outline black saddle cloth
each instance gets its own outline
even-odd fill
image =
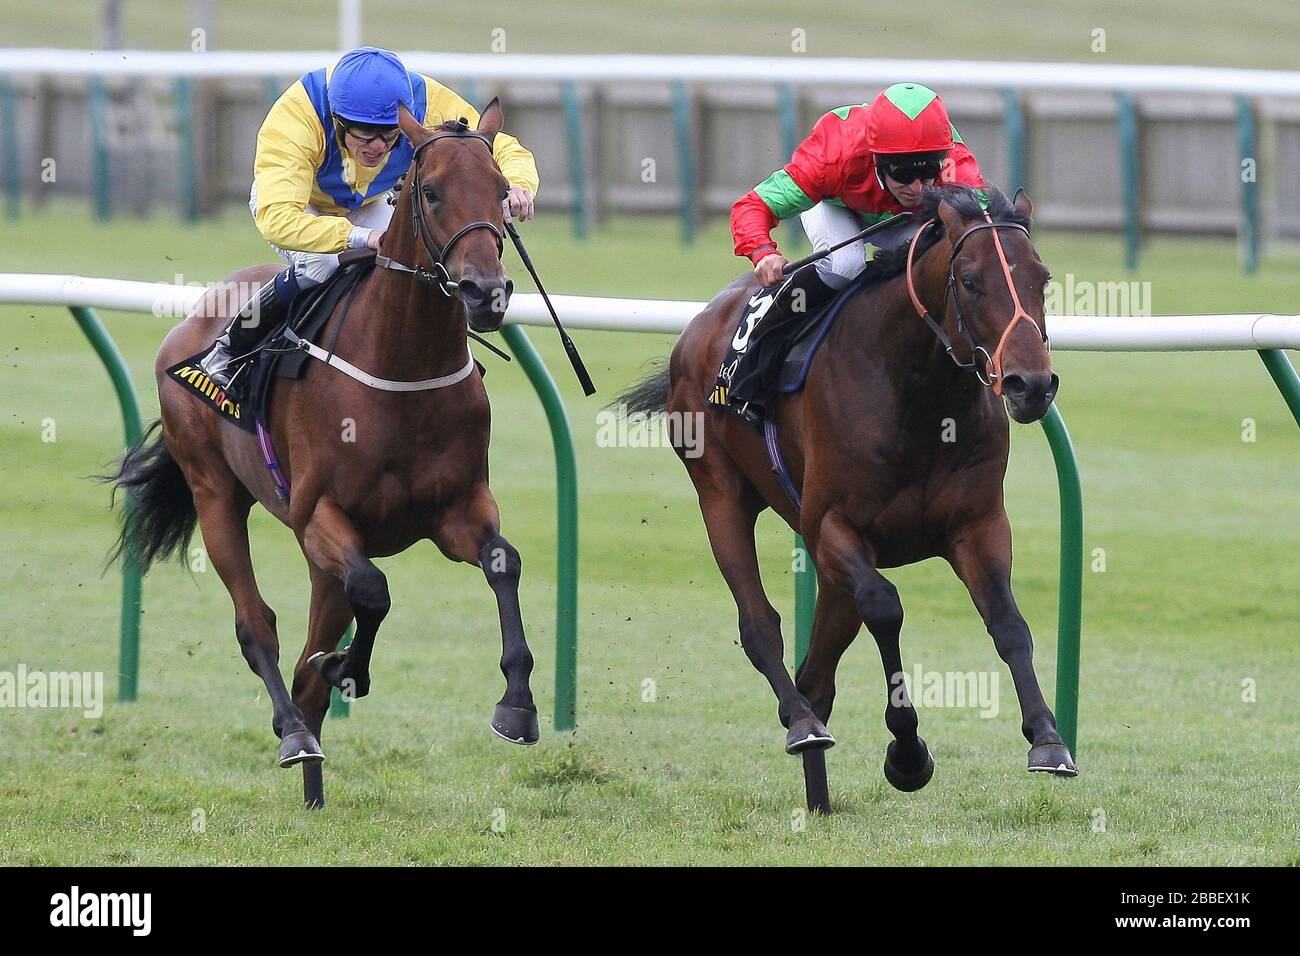
[[[869,267],[830,302],[811,315],[765,328],[760,323],[743,352],[737,352],[734,334],[727,347],[718,380],[729,384],[715,388],[709,399],[710,404],[740,412],[734,398],[743,395],[749,402],[746,418],[755,424],[760,424],[765,411],[773,408],[781,395],[793,393],[802,389],[814,355],[847,301],[856,293],[875,279]],[[762,297],[775,293],[775,286],[755,295],[740,316],[736,332],[744,329],[752,311],[762,305]]]
[[[895,275],[909,243],[921,225],[911,217],[898,217],[897,222],[871,235],[866,241],[869,257],[863,270],[853,282],[829,303],[816,313],[766,328],[759,322],[744,349],[738,352],[730,343],[719,372],[717,385],[708,400],[710,404],[740,413],[743,403],[749,401],[743,416],[754,425],[761,425],[763,418],[779,401],[781,396],[797,392],[803,388],[812,360],[847,301],[861,289]],[[763,306],[762,298],[775,292],[775,286],[756,293],[740,317],[736,332],[744,329],[752,314]]]
[[[211,346],[168,369],[167,374],[219,414],[223,419],[248,432],[255,433],[257,420],[265,426],[275,378],[300,378],[306,362],[311,359],[307,352],[293,345],[285,336],[284,328],[290,328],[302,339],[332,350],[333,341],[346,318],[346,313],[336,327],[330,344],[317,341],[342,299],[349,299],[360,283],[375,267],[375,254],[371,249],[340,255],[340,268],[323,283],[302,291],[293,301],[286,324],[278,329],[247,359],[240,364],[229,389],[223,390],[208,378],[199,365],[211,350]]]

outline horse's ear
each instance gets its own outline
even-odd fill
[[[946,229],[949,241],[955,244],[965,230],[965,221],[960,213],[959,213],[945,201],[941,201],[938,207],[938,215]]]
[[[504,123],[504,116],[498,97],[494,97],[484,110],[480,118],[477,131],[483,135],[490,141],[501,131]]]
[[[1013,205],[1017,213],[1028,220],[1032,220],[1033,208],[1033,204],[1028,195],[1023,188],[1018,188],[1013,198]]]
[[[399,127],[416,148],[420,146],[431,134],[409,111],[404,104],[399,104],[398,111]]]

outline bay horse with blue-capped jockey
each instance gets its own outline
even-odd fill
[[[235,633],[244,658],[268,689],[281,766],[303,765],[305,803],[323,805],[321,731],[333,686],[356,698],[370,692],[370,663],[377,630],[391,607],[387,581],[372,559],[397,554],[428,538],[449,558],[480,567],[497,601],[507,690],[495,709],[490,729],[512,743],[531,744],[538,740],[538,717],[528,680],[534,663],[526,641],[519,603],[520,555],[501,533],[498,508],[488,484],[489,402],[467,346],[468,330],[485,333],[500,329],[512,286],[501,261],[504,227],[502,205],[510,187],[493,157],[492,142],[503,126],[502,108],[493,100],[474,129],[453,120],[430,131],[402,108],[399,123],[415,152],[389,228],[379,246],[379,264],[357,284],[349,306],[336,309],[320,337],[331,344],[298,380],[281,379],[272,395],[265,439],[278,455],[278,475],[269,471],[259,437],[228,425],[166,373],[175,363],[203,351],[244,304],[211,291],[165,339],[155,360],[162,421],[124,455],[114,482],[130,498],[119,547],[145,566],[176,551],[183,555],[197,520],[209,556],[235,604]],[[249,550],[247,519],[256,502],[293,530],[307,561],[312,586],[308,634],[288,689],[280,673],[276,617],[257,587]],[[235,272],[217,288],[258,288],[279,270],[275,265]],[[354,618],[357,632],[349,648],[335,648]],[[276,493],[281,476],[290,494]]]

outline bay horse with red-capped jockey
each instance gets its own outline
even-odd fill
[[[745,304],[759,289],[752,273],[733,281],[686,327],[666,366],[623,394],[630,412],[668,411],[671,425],[688,415],[703,416],[702,440],[688,457],[675,434],[674,443],[696,489],[714,556],[737,605],[742,648],[776,693],[788,753],[803,755],[809,809],[830,812],[823,752],[835,742],[828,729],[838,662],[865,623],[877,643],[886,679],[885,723],[893,736],[884,761],[885,777],[898,790],[915,791],[929,783],[934,765],[904,683],[899,641],[904,611],[897,591],[880,570],[942,556],[967,587],[1000,656],[1011,669],[1029,749],[1028,769],[1073,776],[1077,771],[1033,670],[1031,634],[1011,590],[1012,542],[1002,494],[1009,449],[1008,412],[1019,423],[1044,417],[1059,388],[1047,345],[1043,300],[1048,273],[1030,241],[1031,201],[1021,192],[1012,203],[994,189],[985,208],[973,190],[951,187],[928,190],[907,247],[872,261],[879,280],[858,291],[845,305],[813,359],[802,391],[785,397],[771,413],[779,457],[768,451],[764,435],[739,416],[705,403]],[[770,507],[806,540],[819,585],[809,650],[794,680],[785,667],[779,616],[763,591],[755,542],[755,519]],[[780,479],[778,462],[786,468],[790,488]]]
[[[403,109],[399,124],[414,146],[414,157],[375,268],[357,285],[349,307],[336,310],[321,334],[343,366],[312,362],[301,379],[281,379],[270,403],[269,436],[292,494],[283,501],[254,435],[228,425],[167,375],[167,368],[207,347],[244,302],[223,302],[214,289],[167,335],[156,358],[162,436],[151,431],[124,455],[114,482],[130,499],[118,548],[147,565],[173,552],[183,555],[197,519],[210,558],[234,603],[236,636],[246,661],[268,688],[281,766],[302,765],[307,806],[323,805],[321,732],[333,685],[358,698],[370,690],[370,661],[377,631],[391,605],[386,579],[371,558],[394,555],[430,538],[446,557],[481,567],[499,608],[506,690],[491,720],[492,731],[513,743],[530,744],[538,740],[538,718],[529,684],[533,661],[524,634],[518,595],[521,556],[501,534],[498,507],[488,485],[489,402],[467,348],[468,329],[486,333],[500,329],[512,286],[501,261],[504,228],[501,203],[509,185],[494,162],[491,145],[504,120],[494,100],[474,130],[452,122],[430,132]],[[294,531],[308,564],[312,588],[307,642],[294,669],[291,694],[280,673],[276,617],[259,592],[250,557],[247,521],[251,506],[257,502]],[[267,265],[239,271],[218,287],[257,288],[281,267]],[[355,640],[341,652],[334,648],[355,618]]]

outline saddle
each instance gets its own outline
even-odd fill
[[[900,217],[895,224],[873,233],[867,245],[869,257],[864,269],[843,291],[818,311],[800,319],[766,327],[759,320],[769,307],[778,287],[765,288],[751,297],[741,315],[722,362],[715,387],[707,399],[709,405],[730,410],[761,430],[782,396],[798,392],[803,388],[814,356],[846,302],[859,291],[892,275],[897,261],[919,227],[910,217]],[[733,395],[744,395],[748,401],[739,406],[732,403]]]
[[[741,350],[735,344],[743,339],[743,331],[755,322],[754,313],[766,309],[778,286],[764,289],[754,295],[743,310],[725,353],[719,374],[719,383],[708,397],[707,404],[731,411],[761,429],[768,412],[774,409],[781,396],[797,392],[803,388],[813,358],[845,304],[853,295],[874,280],[873,270],[868,268],[837,296],[819,310],[796,322],[790,322],[762,331],[762,335],[752,335]],[[748,394],[755,396],[742,411],[728,402],[730,389],[739,385]]]
[[[351,298],[361,281],[375,267],[375,251],[355,250],[340,255],[340,266],[325,282],[302,291],[294,300],[285,324],[268,336],[254,352],[240,360],[229,389],[223,390],[206,375],[199,363],[211,352],[212,346],[168,368],[167,374],[212,409],[224,420],[247,432],[257,434],[259,421],[265,429],[275,378],[300,378],[310,356],[286,337],[285,329],[290,329],[301,339],[321,346],[331,352],[339,331],[346,320]],[[329,319],[345,296],[344,312],[328,345],[318,341]]]

